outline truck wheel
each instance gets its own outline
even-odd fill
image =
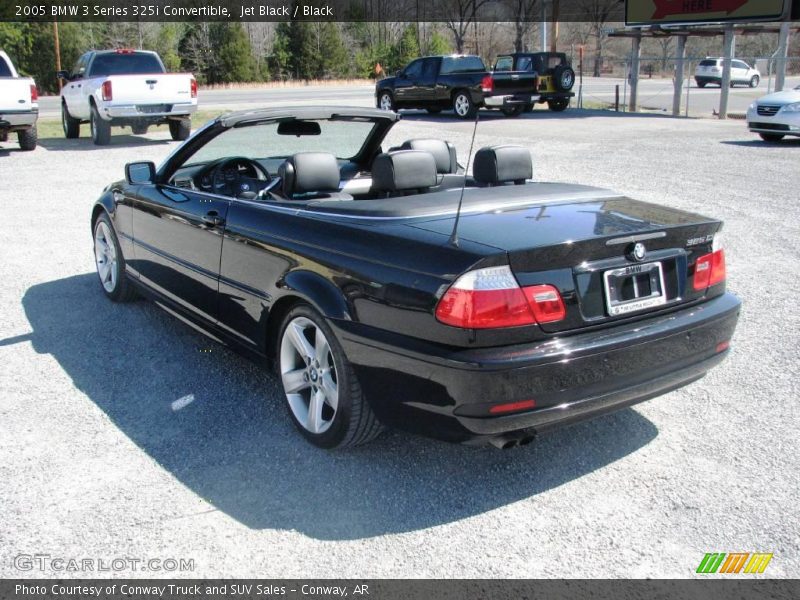
[[[575,82],[575,73],[571,67],[564,65],[558,65],[553,72],[553,77],[556,88],[561,91],[567,91],[571,90]]]
[[[191,130],[191,123],[190,119],[186,118],[185,119],[175,120],[169,120],[169,128],[172,139],[176,141],[184,141],[190,136]]]
[[[111,126],[109,122],[104,120],[100,117],[96,107],[92,104],[90,118],[90,127],[92,139],[95,145],[108,145],[110,142],[110,138]]]
[[[532,103],[526,103],[524,106],[524,112],[528,113],[533,111],[534,109],[534,104]]]
[[[383,429],[363,395],[355,373],[334,333],[322,315],[307,304],[299,304],[288,313],[282,325],[276,351],[276,366],[284,390],[287,407],[295,426],[308,441],[319,447],[329,449],[349,447],[365,443],[377,437]]]
[[[453,109],[457,116],[463,119],[474,118],[477,111],[478,110],[467,91],[463,90],[456,92],[453,98]]]
[[[147,133],[148,129],[148,125],[144,124],[136,124],[138,125],[133,125],[131,128],[132,133],[136,135],[142,135]]]
[[[782,140],[784,136],[783,134],[775,134],[759,133],[759,135],[764,141],[769,142],[778,142]]]
[[[62,126],[66,139],[75,139],[79,137],[80,133],[80,120],[73,118],[69,113],[66,105],[62,102]]]
[[[391,93],[384,91],[379,95],[378,104],[378,108],[389,111],[394,111],[395,107],[393,97]]]
[[[699,88],[703,88],[706,86],[706,82],[704,81],[697,81],[697,85]]]
[[[516,106],[505,107],[501,109],[502,113],[507,117],[516,117],[520,115],[523,111],[524,107],[523,105],[514,105]]]
[[[569,99],[559,98],[561,99],[557,99],[547,100],[548,108],[552,111],[557,112],[561,112],[567,109],[569,105]]]
[[[18,142],[22,151],[32,151],[37,147],[38,135],[37,127],[35,124],[27,130],[21,130],[17,132]]]

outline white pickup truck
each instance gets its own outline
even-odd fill
[[[6,52],[0,51],[0,141],[7,141],[10,132],[16,132],[20,148],[25,151],[35,150],[37,143],[38,137],[36,124],[38,117],[38,93],[34,80],[27,77],[20,77]]]
[[[157,53],[147,51],[119,49],[104,51],[90,51],[80,57],[71,72],[60,71],[56,74],[64,81],[61,96],[63,128],[66,138],[79,138],[81,123],[89,122],[93,142],[98,145],[108,145],[112,126],[129,126],[134,134],[144,134],[151,125],[168,124],[173,141],[188,139],[191,129],[190,115],[197,109],[197,82],[190,73],[168,73]]]

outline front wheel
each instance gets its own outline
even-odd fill
[[[17,133],[18,143],[22,151],[33,151],[37,147],[38,139],[38,133],[37,126],[34,125],[28,129],[18,131]]]
[[[463,119],[472,118],[474,117],[478,109],[473,102],[468,92],[464,91],[458,91],[453,98],[453,109],[457,116]]]
[[[758,87],[760,80],[759,75],[755,75],[750,79],[749,84],[750,88],[754,88]]]
[[[777,134],[759,133],[759,135],[762,139],[767,142],[778,142],[782,140],[784,136],[783,134]]]
[[[111,128],[110,122],[104,120],[100,117],[96,107],[92,105],[90,116],[90,126],[92,139],[95,145],[106,145],[110,144]]]
[[[174,120],[169,120],[169,128],[171,136],[174,141],[184,141],[190,136],[191,130],[191,121],[187,117],[186,119]]]
[[[299,304],[289,312],[283,323],[277,351],[277,365],[291,418],[302,435],[315,446],[329,449],[349,447],[369,442],[380,434],[382,427],[363,395],[354,371],[335,335],[323,316],[307,304]]]
[[[379,96],[378,103],[378,108],[388,111],[394,111],[395,107],[393,97],[391,93],[387,92],[382,92]]]
[[[127,302],[135,298],[135,291],[124,274],[125,261],[116,235],[108,215],[104,213],[95,221],[94,234],[94,247],[96,266],[101,285],[106,296],[114,302]]]
[[[548,100],[548,107],[551,111],[558,112],[562,112],[568,108],[569,104],[569,99],[562,98],[558,99]]]

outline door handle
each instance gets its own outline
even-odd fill
[[[225,219],[219,216],[219,214],[215,211],[210,211],[202,217],[202,221],[206,224],[211,228],[225,224]]]

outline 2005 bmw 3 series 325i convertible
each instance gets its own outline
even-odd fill
[[[112,301],[130,300],[138,291],[220,342],[242,349],[265,365],[273,365],[283,385],[288,412],[300,432],[312,443],[329,449],[366,442],[391,426],[454,442],[491,443],[504,447],[529,442],[537,432],[629,406],[693,382],[724,358],[738,318],[740,301],[725,291],[725,258],[719,243],[719,220],[630,199],[610,191],[578,185],[533,182],[530,152],[516,146],[490,146],[476,151],[469,176],[448,141],[413,138],[392,149],[381,145],[399,117],[391,112],[364,108],[306,107],[236,112],[213,120],[179,147],[159,166],[145,162],[127,164],[125,180],[109,185],[93,209],[91,224],[101,288]]]

